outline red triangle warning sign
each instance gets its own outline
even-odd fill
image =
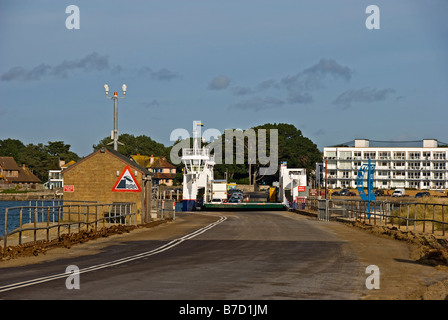
[[[142,190],[137,181],[134,175],[133,175],[129,166],[126,166],[112,189],[113,192],[141,192]]]

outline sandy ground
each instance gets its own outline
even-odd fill
[[[438,239],[431,236],[391,229],[386,227],[377,227],[360,223],[351,224],[332,222],[325,222],[325,228],[332,231],[340,238],[348,241],[348,247],[356,253],[362,263],[366,265],[375,265],[379,267],[380,273],[380,290],[371,290],[361,299],[372,300],[444,300],[448,299],[448,246],[445,240],[440,243]]]

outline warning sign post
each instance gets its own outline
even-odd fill
[[[125,168],[119,177],[114,186],[112,189],[113,192],[141,192],[142,190],[138,183],[129,166],[126,166]]]

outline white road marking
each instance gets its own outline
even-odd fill
[[[221,223],[225,221],[227,217],[221,215],[219,220],[184,236],[173,240],[168,243],[157,248],[149,251],[138,254],[97,265],[84,268],[79,270],[79,274],[98,270],[122,264],[154,255],[163,252],[172,248],[180,244],[185,240],[189,240],[203,233]],[[57,274],[15,283],[3,286],[0,287],[0,292],[3,292],[24,287],[33,285],[58,279],[62,278],[67,277],[72,274],[63,272],[63,273]]]

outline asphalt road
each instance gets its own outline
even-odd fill
[[[127,234],[116,235],[65,248],[52,249],[43,255],[0,262],[0,300],[30,299],[35,300],[116,300],[196,300],[200,302],[206,300],[294,300],[311,299],[315,300],[400,299],[419,299],[424,296],[434,299],[445,299],[446,291],[438,287],[441,281],[447,281],[448,275],[446,268],[437,268],[416,263],[409,246],[405,243],[373,235],[337,222],[326,222],[289,212],[248,212],[180,213],[175,221],[150,228],[139,228]],[[366,268],[370,265],[377,265],[380,271],[381,289],[366,289]],[[79,270],[79,289],[67,289],[67,278],[70,285],[76,284],[73,274],[66,273],[68,266],[76,266]]]
[[[122,239],[116,244],[109,244],[98,253],[74,257],[68,257],[26,266],[3,268],[0,273],[0,299],[201,299],[359,299],[365,289],[365,277],[356,256],[344,248],[344,243],[332,233],[319,227],[319,223],[305,218],[299,218],[280,212],[225,212],[204,214],[181,214],[175,223],[140,232],[138,239]],[[66,289],[66,268],[71,265],[77,266],[79,270],[79,289]],[[185,224],[193,222],[194,228],[185,228]]]

